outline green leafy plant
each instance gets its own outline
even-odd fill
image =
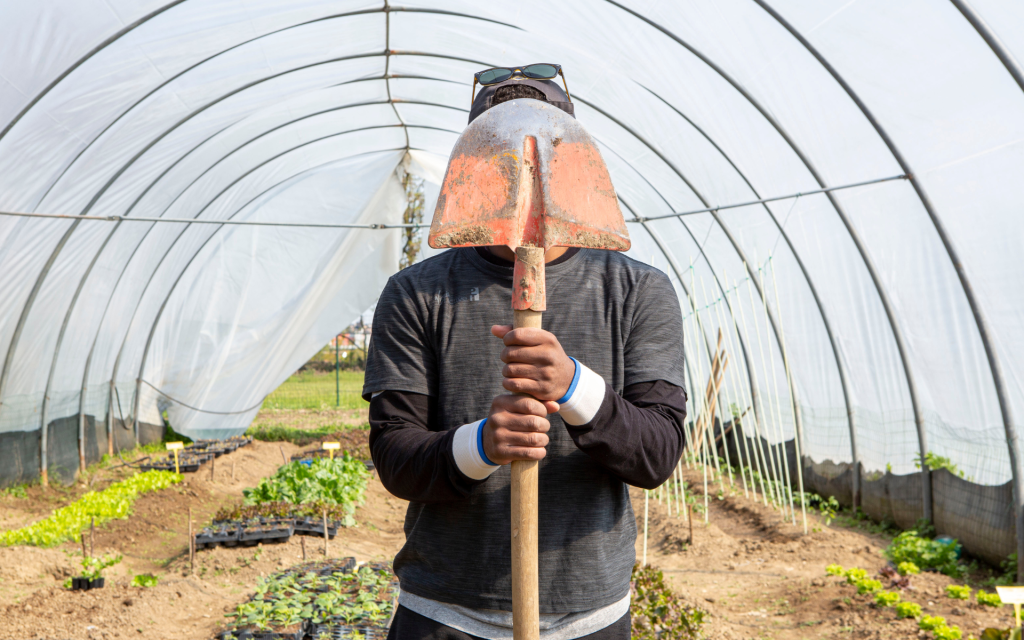
[[[953,463],[950,458],[937,455],[931,452],[927,452],[925,456],[925,461],[927,466],[931,470],[945,469],[962,478],[966,478],[964,472]],[[921,458],[919,453],[915,455],[915,469],[921,469]]]
[[[989,593],[983,590],[979,589],[976,594],[976,599],[979,604],[994,607],[1001,607],[1003,604],[998,594],[999,593]]]
[[[11,497],[21,499],[27,498],[27,485],[23,484],[19,484],[0,490],[0,497]]]
[[[133,577],[131,581],[131,586],[136,587],[144,587],[148,588],[157,586],[159,580],[158,577],[152,574],[140,574]]]
[[[671,638],[675,640],[695,640],[700,637],[704,621],[705,612],[698,608],[687,606],[665,583],[663,573],[649,566],[642,566],[637,562],[632,571],[630,612],[632,620],[631,637],[635,640],[656,640],[660,638]]]
[[[963,585],[946,585],[946,591],[947,597],[953,599],[968,600],[973,590],[969,586]]]
[[[854,584],[856,585],[858,594],[865,594],[874,593],[882,589],[882,584],[879,580],[867,578],[859,580]]]
[[[920,569],[914,562],[905,561],[901,562],[897,565],[897,570],[900,575],[917,575],[920,573]]]
[[[875,596],[875,604],[880,607],[888,607],[893,606],[900,602],[900,597],[899,593],[884,590],[876,593]]]
[[[898,565],[903,562],[911,562],[922,569],[935,569],[947,575],[954,577],[962,577],[967,570],[957,562],[957,545],[955,541],[951,544],[941,542],[921,537],[916,530],[909,530],[901,533],[897,536],[885,551],[885,556]]]
[[[868,574],[866,570],[859,568],[850,568],[845,571],[844,574],[849,584],[853,585],[862,580],[866,579]]]
[[[897,617],[900,618],[916,618],[921,615],[922,611],[919,604],[911,602],[900,602],[895,605]]]
[[[814,493],[798,493],[794,495],[804,506],[818,510],[825,519],[826,526],[830,525],[832,521],[836,519],[837,515],[841,509],[841,506],[833,495],[825,498],[818,494]]]
[[[932,631],[935,640],[961,640],[962,636],[962,632],[960,628],[956,626],[949,626],[945,624],[937,625]]]
[[[826,567],[826,574],[830,576],[844,576],[844,570],[842,566],[837,564],[831,564]]]
[[[941,616],[932,616],[927,614],[922,616],[918,623],[919,628],[926,631],[932,631],[938,626],[947,624],[945,618]]]
[[[120,554],[111,554],[101,557],[96,556],[86,557],[81,560],[81,565],[83,569],[82,576],[91,580],[99,579],[102,575],[102,571],[121,562],[123,558]]]
[[[93,517],[98,525],[113,519],[126,519],[131,512],[132,505],[139,495],[163,489],[182,480],[181,475],[166,471],[150,471],[134,475],[126,480],[113,484],[103,491],[97,492],[90,491],[71,504],[55,511],[48,518],[23,528],[0,533],[0,546],[29,545],[44,547],[52,547],[69,540],[79,541],[82,529],[90,524]]]
[[[1017,573],[1017,552],[1010,554],[1008,558],[1000,563],[1001,575],[997,576],[986,581],[986,586],[1006,586],[1015,584]]]
[[[271,478],[264,478],[255,488],[243,490],[246,505],[272,502],[284,502],[293,504],[322,503],[341,506],[345,515],[346,524],[355,524],[352,519],[356,506],[363,503],[367,482],[370,474],[362,462],[346,454],[332,459],[314,459],[308,465],[298,461],[283,465]]]

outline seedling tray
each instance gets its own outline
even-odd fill
[[[86,590],[99,589],[105,587],[105,578],[90,579],[85,577],[73,577],[72,579],[71,590]]]
[[[276,543],[285,542],[290,539],[294,532],[294,527],[290,524],[267,524],[265,525],[248,525],[242,529],[239,541],[243,546],[253,546],[259,543]]]
[[[361,635],[364,640],[386,640],[388,633],[388,629],[379,627],[324,624],[310,625],[307,637],[313,640],[321,640],[325,635],[333,640],[351,640],[355,632]]]
[[[324,526],[322,518],[310,517],[298,517],[294,519],[294,530],[296,534],[306,535],[310,535],[322,538],[324,535]],[[328,520],[327,527],[328,538],[333,540],[336,536],[341,523],[333,520]]]
[[[211,548],[215,546],[220,545],[227,547],[233,547],[239,544],[242,532],[242,527],[237,523],[230,523],[230,522],[205,528],[195,536],[196,549]]]
[[[221,633],[217,635],[218,640],[303,640],[307,637],[304,630],[301,629],[293,633],[281,633],[269,631],[249,630],[227,631]]]

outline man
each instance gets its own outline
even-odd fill
[[[371,452],[382,481],[392,494],[410,501],[405,526],[407,541],[393,563],[401,582],[401,596],[389,639],[511,639],[510,519],[509,464],[512,460],[539,460],[539,572],[541,637],[550,640],[630,638],[629,583],[637,531],[626,484],[652,489],[667,480],[682,452],[684,417],[682,329],[678,300],[665,274],[610,250],[553,248],[546,253],[547,309],[542,330],[491,324],[497,319],[511,319],[512,252],[506,247],[452,249],[399,272],[387,283],[376,309],[363,396],[370,399]],[[484,88],[474,101],[470,119],[509,99],[543,99],[572,114],[569,98],[554,82],[516,77]]]

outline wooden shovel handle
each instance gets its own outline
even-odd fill
[[[538,534],[538,461],[512,461],[511,466],[511,542],[512,564],[513,626],[513,640],[539,640]],[[530,310],[515,310],[513,328],[541,328],[542,312]]]

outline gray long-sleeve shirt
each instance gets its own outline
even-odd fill
[[[508,468],[504,466],[484,480],[474,481],[461,474],[451,452],[455,429],[486,417],[493,397],[503,393],[499,354],[504,344],[489,334],[489,325],[511,320],[511,269],[488,260],[472,249],[451,250],[396,274],[386,286],[376,310],[364,395],[387,390],[371,407],[374,429],[370,437],[374,460],[388,489],[412,501],[406,516],[407,542],[394,562],[404,590],[428,599],[479,609],[511,610]],[[556,335],[566,352],[603,378],[607,385],[604,401],[591,423],[569,427],[556,415],[551,415],[550,445],[540,470],[540,585],[542,613],[563,614],[590,610],[620,601],[627,594],[636,532],[625,481],[652,487],[667,478],[682,450],[684,417],[682,332],[678,300],[666,275],[614,252],[582,250],[547,268],[548,309],[542,326]],[[394,415],[395,398],[424,397],[426,424]],[[638,396],[653,392],[659,394],[659,402],[642,402]]]

